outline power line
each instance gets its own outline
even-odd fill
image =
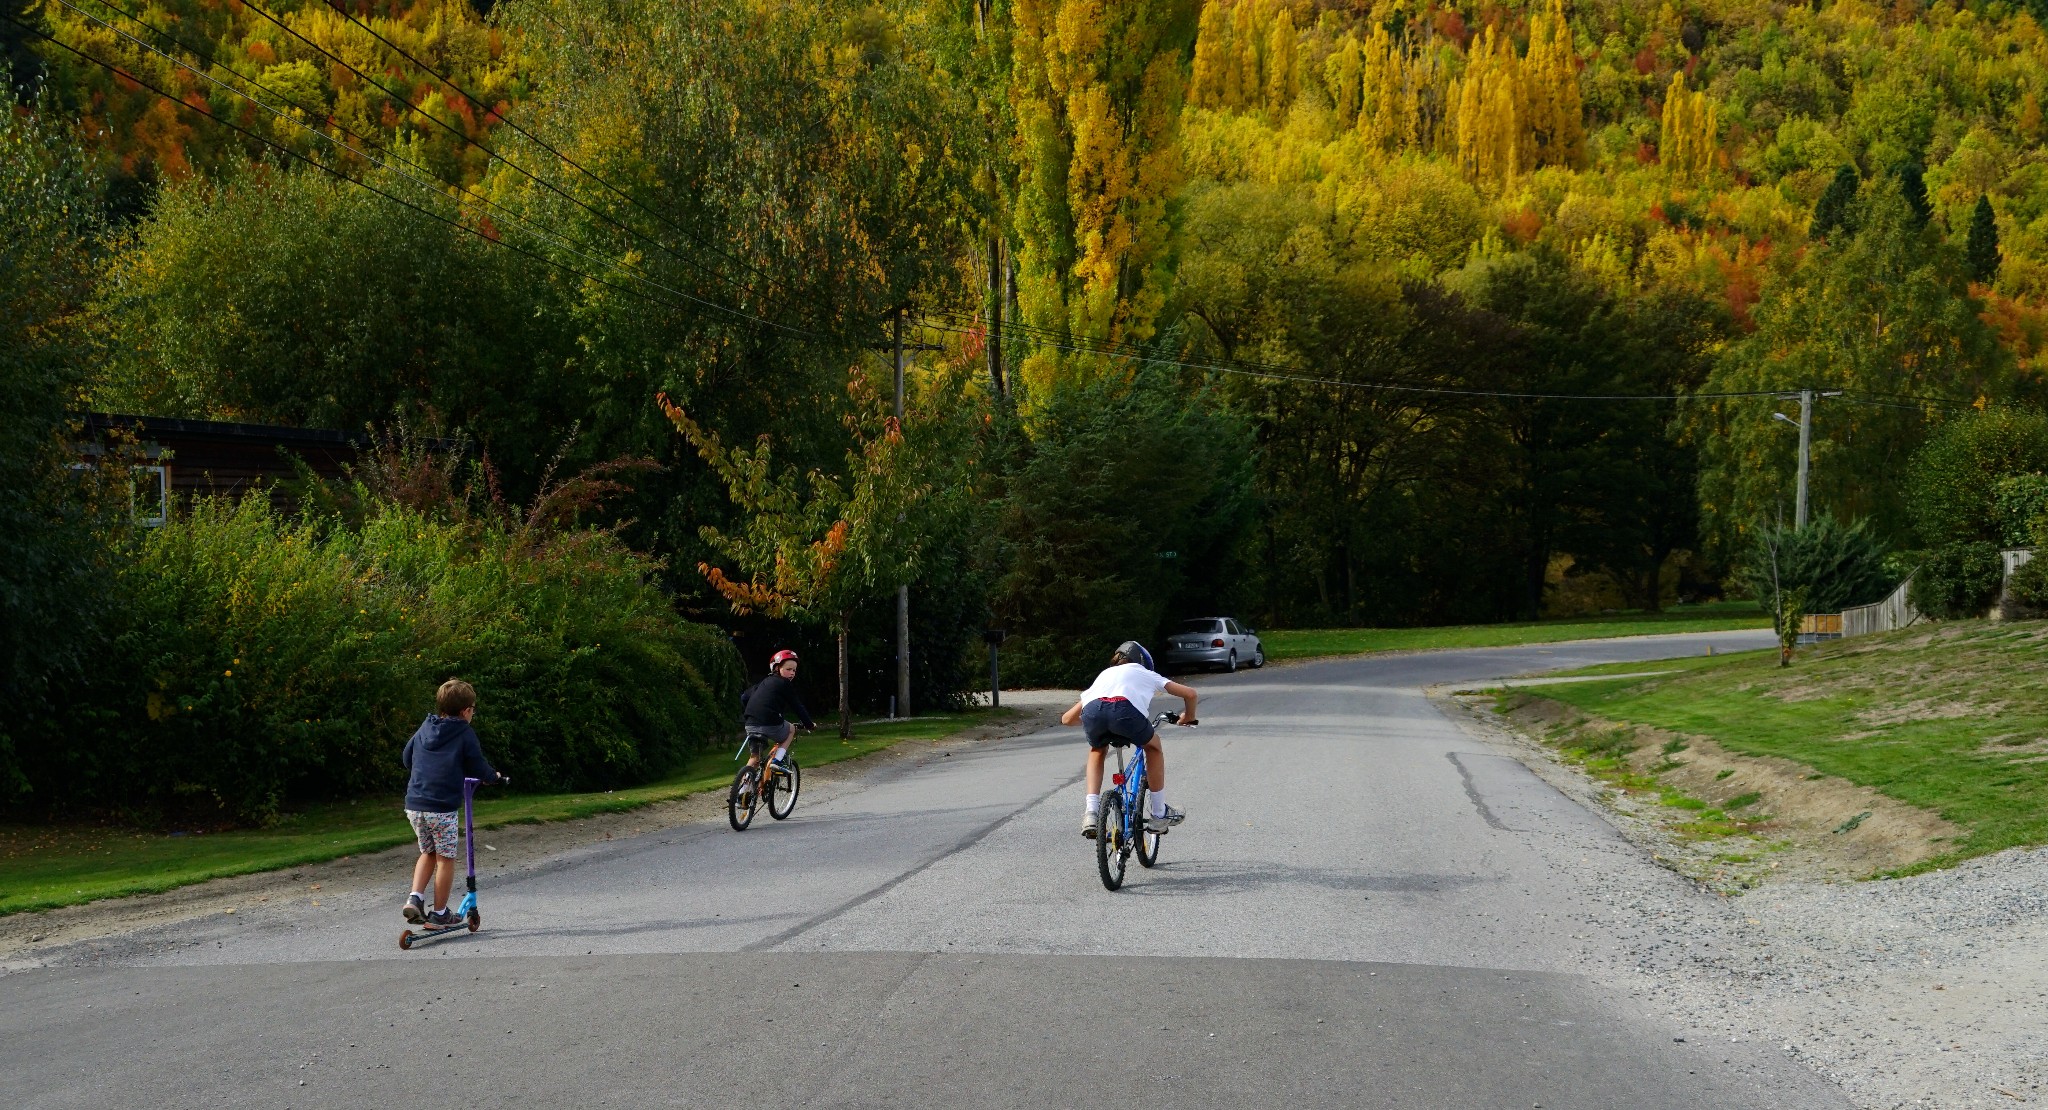
[[[73,5],[69,0],[55,0],[58,4],[260,109],[442,198],[449,186],[433,177],[430,170],[384,146],[384,156],[420,172],[408,172],[375,155],[342,141],[303,120],[297,120],[241,90]],[[651,287],[687,300],[692,295],[657,281],[632,264],[594,253],[598,248],[555,231],[467,186],[452,186],[457,191],[500,213],[514,226],[524,226],[539,237],[590,262],[620,272]],[[223,70],[276,97],[291,106],[315,115],[304,105],[243,72],[226,65],[143,18],[107,0],[93,0],[101,6],[114,11],[200,57],[202,61]],[[367,145],[379,145],[377,140],[330,120],[331,126]]]
[[[567,164],[611,193],[642,211],[698,247],[743,267],[773,286],[777,281],[745,260],[736,258],[701,240],[631,195],[619,189],[575,160],[504,115],[500,120],[515,132]],[[436,79],[476,107],[495,114],[496,110],[462,87],[345,10],[337,0],[327,0],[328,7],[422,71]]]
[[[1134,349],[1110,352],[1042,338],[1040,344],[1073,353],[1107,353],[1145,363],[1228,374],[1264,380],[1391,392],[1497,399],[1623,402],[1670,402],[1699,399],[1773,397],[1782,394],[1783,390],[1769,390],[1682,394],[1580,394],[1527,392],[1416,385],[1382,381],[1342,379],[1299,374],[1265,364],[1172,358],[1145,353]],[[953,334],[980,334],[973,329],[926,321],[925,326]]]
[[[304,44],[352,72],[450,134],[605,223],[716,280],[731,282],[712,269],[605,213],[427,111],[417,103],[276,17],[258,4],[245,1],[244,6]],[[676,294],[703,307],[743,319],[760,326],[809,339],[830,341],[830,337],[693,294],[675,290]],[[337,7],[336,12],[390,46],[390,42]],[[465,94],[466,98],[495,116],[496,110]],[[455,87],[439,74],[423,66],[427,73]],[[528,134],[507,119],[504,122],[522,134]],[[398,53],[419,65],[418,61],[400,49]],[[556,156],[575,164],[556,151]]]
[[[683,307],[649,295],[641,290],[616,284],[546,256],[492,236],[484,231],[412,203],[322,163],[222,117],[188,103],[161,87],[74,47],[35,27],[1,13],[0,20],[37,37],[115,75],[152,92],[177,106],[235,131],[277,152],[347,183],[363,188],[407,209],[554,268],[621,293],[680,311]]]
[[[1577,394],[1479,390],[1420,386],[1393,382],[1315,377],[1270,364],[1240,360],[1192,360],[1162,357],[1130,343],[1090,337],[1071,340],[1048,329],[1006,322],[1005,330],[1022,331],[1042,345],[1073,353],[1102,354],[1155,364],[1244,376],[1263,380],[1398,392],[1505,399],[1613,402],[1669,402],[1785,396],[1785,389],[1655,394]],[[1849,402],[1870,407],[1908,409],[1926,407],[1975,408],[1974,401],[1852,390],[1843,392]],[[924,320],[925,326],[953,334],[979,335],[980,329]],[[931,314],[956,320],[979,320],[976,315],[956,310],[936,309]]]

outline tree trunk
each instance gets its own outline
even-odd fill
[[[1345,596],[1346,608],[1345,619],[1348,625],[1357,621],[1356,579],[1355,562],[1351,545],[1347,542],[1341,548],[1345,577]]]
[[[1661,612],[1661,573],[1664,565],[1669,559],[1672,553],[1672,547],[1660,545],[1656,548],[1655,555],[1649,568],[1648,577],[1649,594],[1646,610],[1655,613]]]
[[[837,643],[838,696],[839,706],[839,733],[842,739],[852,739],[850,703],[849,644],[850,612],[842,612],[839,619],[836,639]]]

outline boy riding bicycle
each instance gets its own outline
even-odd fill
[[[798,657],[794,651],[784,650],[776,653],[770,660],[770,674],[744,693],[743,722],[747,738],[765,740],[773,744],[771,763],[780,764],[785,758],[797,725],[786,719],[785,714],[795,714],[806,730],[815,729],[815,723],[797,694],[794,679],[798,669]],[[759,754],[749,754],[748,767],[760,763]]]
[[[1161,741],[1151,723],[1149,712],[1152,699],[1161,689],[1185,702],[1179,726],[1196,726],[1197,691],[1155,672],[1150,654],[1137,641],[1126,641],[1115,650],[1110,667],[1102,671],[1061,719],[1063,726],[1081,725],[1091,747],[1086,764],[1086,812],[1081,835],[1093,840],[1100,832],[1101,790],[1107,746],[1115,740],[1140,745],[1146,753],[1146,785],[1149,791],[1151,813],[1146,815],[1146,829],[1157,833],[1184,821],[1185,813],[1165,803],[1165,763]]]

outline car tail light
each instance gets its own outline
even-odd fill
[[[1225,646],[1225,641],[1221,638],[1217,638],[1210,641],[1210,646],[1215,647],[1221,647]]]
[[[1114,785],[1121,786],[1125,784],[1126,776],[1120,772],[1112,776]]]

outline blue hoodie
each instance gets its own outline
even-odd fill
[[[484,759],[477,734],[468,722],[460,718],[429,715],[403,748],[402,763],[411,773],[404,806],[411,811],[445,813],[461,810],[463,779],[471,776],[485,782],[496,781],[499,773]]]

